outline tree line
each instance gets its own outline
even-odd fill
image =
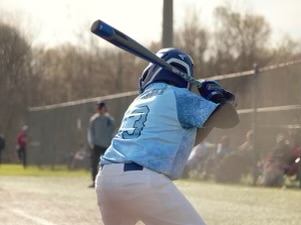
[[[24,35],[24,31],[12,24],[8,24],[0,18],[0,133],[4,134],[10,147],[14,146],[16,132],[26,121],[26,113],[29,106],[40,106],[124,92],[137,90],[139,76],[147,63],[128,53],[115,48],[106,48],[99,45],[99,39],[93,35],[83,41],[85,45],[78,45],[67,43],[50,48],[46,46],[33,46],[32,41]],[[221,6],[215,9],[214,14],[215,26],[209,29],[200,21],[200,15],[195,12],[189,14],[181,27],[174,31],[174,47],[182,49],[189,53],[194,58],[195,68],[194,74],[198,79],[222,74],[251,70],[255,62],[261,67],[300,58],[300,41],[294,40],[287,36],[279,43],[272,45],[271,41],[272,29],[263,16],[251,13],[236,11],[228,7]],[[161,48],[161,43],[154,41],[148,47],[155,52]],[[9,155],[5,158],[14,158]]]

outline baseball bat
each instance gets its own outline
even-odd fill
[[[201,83],[191,76],[190,76],[182,71],[164,61],[163,59],[159,58],[156,54],[125,34],[115,28],[100,20],[96,20],[91,27],[91,32],[104,39],[114,45],[136,56],[145,60],[161,67],[162,68],[172,72],[186,80],[186,81],[199,88],[201,87]]]

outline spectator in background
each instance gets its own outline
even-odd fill
[[[0,165],[2,162],[2,152],[5,148],[5,140],[4,135],[0,134]]]
[[[217,146],[215,158],[215,164],[218,165],[225,156],[229,154],[233,151],[233,149],[230,144],[230,137],[226,135],[222,136],[218,145]]]
[[[246,134],[246,139],[244,143],[238,147],[238,150],[234,150],[229,146],[227,138],[220,142],[225,142],[227,147],[223,152],[226,154],[221,155],[219,162],[215,171],[215,179],[217,182],[228,183],[235,183],[240,182],[241,178],[249,173],[252,168],[252,160],[253,148],[253,139],[252,134],[253,136],[253,131],[248,131]],[[230,149],[227,151],[225,150]]]
[[[25,169],[27,165],[27,154],[26,150],[27,144],[27,134],[28,126],[26,125],[24,125],[21,130],[17,135],[17,141],[16,145],[17,153],[19,160],[22,164]]]
[[[296,174],[296,180],[300,180],[301,176],[301,168],[299,168],[300,166],[301,148],[301,132],[300,128],[296,128],[289,131],[290,142],[291,150],[291,157],[289,161],[289,163],[291,166],[287,169],[286,173],[288,176],[292,176]]]
[[[84,169],[90,168],[90,161],[89,163],[87,159],[89,158],[88,150],[87,152],[85,146],[82,142],[80,145],[80,149],[74,153],[72,157],[69,165],[70,169],[81,169],[86,168]]]
[[[282,134],[278,134],[276,138],[276,145],[268,154],[263,166],[263,185],[266,186],[274,186],[281,187],[283,184],[283,176],[289,165],[289,164],[291,157],[291,148],[288,141],[284,135]]]
[[[246,137],[245,142],[238,147],[238,149],[237,153],[242,159],[245,163],[245,167],[243,168],[246,173],[251,172],[253,176],[256,176],[257,178],[258,173],[257,162],[254,161],[258,159],[255,159],[254,140],[254,134],[253,130],[249,130],[248,132],[247,130],[245,137]]]
[[[95,179],[98,171],[98,167],[100,158],[104,153],[110,144],[114,134],[114,119],[109,113],[106,106],[105,102],[98,102],[96,107],[97,113],[94,114],[90,119],[88,131],[88,142],[90,146],[91,150],[91,172],[92,184],[88,187],[93,188],[95,187]]]
[[[246,153],[247,155],[251,155],[254,149],[253,136],[253,130],[249,130],[246,134],[246,139],[244,143],[238,147],[238,151]]]
[[[207,179],[215,173],[218,168],[221,161],[225,156],[231,153],[233,149],[230,145],[230,137],[226,135],[225,135],[221,137],[219,142],[216,146],[215,150],[214,151],[207,159],[205,163],[203,175],[204,180],[205,179]]]
[[[207,159],[210,155],[212,150],[216,148],[216,144],[211,143],[206,140],[204,140],[204,141],[194,147],[191,152],[185,166],[182,176],[182,178],[189,178],[190,176],[190,172],[195,170],[196,171],[201,174],[202,174]]]

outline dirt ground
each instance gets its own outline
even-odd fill
[[[50,177],[46,178],[26,177],[20,177],[0,176],[0,225],[68,225],[72,224],[85,225],[102,225],[101,219],[97,206],[95,190],[88,188],[89,180],[82,178],[60,178]]]
[[[0,170],[0,225],[103,225],[97,204],[95,190],[87,187],[90,183],[89,176],[73,177],[52,177],[10,176],[2,176]],[[184,181],[178,183],[180,189],[192,203],[208,225],[216,225],[220,224],[227,225],[300,225],[301,218],[300,209],[300,204],[301,200],[300,189],[289,189],[250,187],[248,186],[222,185],[202,182]],[[136,225],[142,225],[141,222]]]
[[[56,177],[29,177],[7,176],[0,176],[0,224],[3,225],[103,225],[97,204],[96,191],[92,188],[88,188],[90,182],[89,177],[72,178]],[[143,223],[139,223],[136,225],[143,225]]]

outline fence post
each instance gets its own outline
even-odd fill
[[[253,138],[252,143],[253,141],[253,152],[252,165],[252,184],[255,185],[256,185],[258,177],[257,163],[258,159],[258,151],[257,132],[257,101],[258,97],[257,92],[257,83],[259,71],[258,65],[255,63],[253,66],[254,76],[253,74],[252,97],[252,106],[253,110],[252,115],[252,122]]]

